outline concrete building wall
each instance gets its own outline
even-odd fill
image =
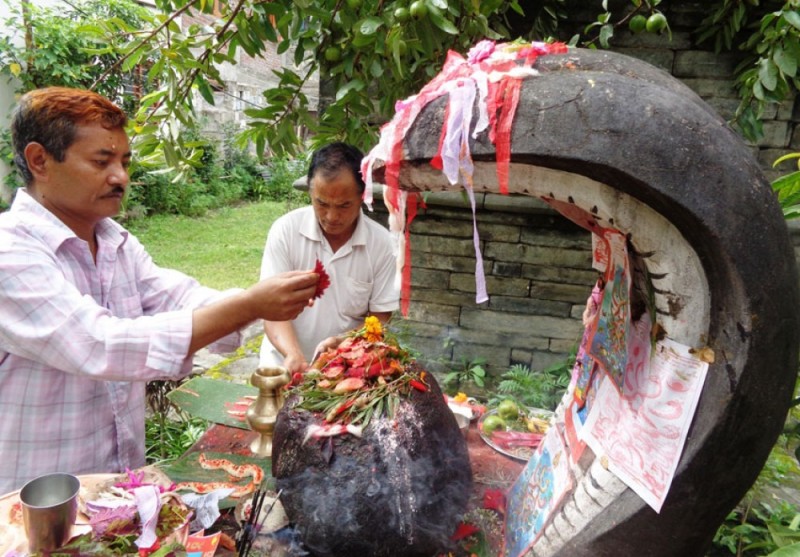
[[[265,105],[262,92],[278,85],[279,81],[273,71],[287,67],[304,76],[304,70],[294,64],[294,51],[291,49],[282,54],[277,54],[277,44],[268,43],[262,57],[250,57],[240,49],[237,53],[237,64],[224,64],[221,70],[222,81],[214,94],[215,102],[212,106],[196,94],[196,106],[203,122],[204,131],[209,137],[220,140],[228,133],[244,129],[249,118],[244,112],[245,109],[259,108]],[[319,79],[316,73],[308,81],[303,90],[309,100],[312,110],[317,110],[319,94]],[[211,21],[211,16],[202,16],[194,18],[184,18],[185,26],[195,21]],[[301,135],[304,130],[297,130]]]

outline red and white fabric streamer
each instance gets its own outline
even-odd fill
[[[567,53],[567,46],[562,43],[498,43],[483,39],[469,51],[466,59],[455,51],[449,51],[443,70],[416,95],[395,104],[396,116],[382,128],[379,142],[362,161],[362,172],[366,185],[363,201],[371,208],[374,184],[372,173],[375,162],[380,159],[384,163],[386,188],[382,197],[389,212],[389,228],[396,235],[398,275],[401,282],[401,312],[406,317],[410,298],[410,259],[409,228],[417,210],[417,197],[399,189],[399,172],[403,154],[403,141],[422,109],[431,102],[445,95],[449,96],[437,155],[431,161],[432,166],[442,171],[453,186],[461,182],[470,200],[473,216],[473,237],[476,256],[476,304],[488,301],[475,216],[475,199],[472,185],[473,165],[469,144],[471,127],[473,139],[488,129],[489,139],[495,144],[499,192],[507,195],[511,144],[511,130],[524,78],[539,74],[532,66],[540,55]],[[473,108],[477,103],[478,118],[472,129]]]

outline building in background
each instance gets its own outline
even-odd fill
[[[291,49],[282,54],[277,54],[277,45],[271,43],[266,45],[266,54],[259,58],[252,58],[240,49],[237,53],[237,64],[225,63],[220,72],[222,81],[214,84],[215,105],[208,104],[200,95],[196,94],[195,105],[204,134],[212,139],[220,140],[228,133],[233,133],[245,128],[248,117],[243,113],[246,108],[257,108],[263,106],[262,92],[277,85],[278,81],[272,70],[278,70],[286,66],[297,69],[293,62],[293,53]],[[16,101],[15,92],[20,84],[15,80],[8,81],[0,78],[0,126],[6,130],[10,123],[9,119]],[[319,77],[315,75],[308,81],[304,91],[313,110],[318,106],[319,90]],[[4,161],[0,161],[0,196],[8,202],[11,194],[4,185],[4,179],[13,169]],[[68,0],[29,0],[36,6],[56,8],[68,4]],[[0,20],[5,20],[10,16],[7,3],[0,3]],[[153,8],[156,4],[150,0],[138,0],[139,4]],[[184,17],[182,23],[187,24],[199,19]],[[211,21],[212,17],[201,15],[207,21]],[[298,130],[298,134],[305,134],[306,130]]]

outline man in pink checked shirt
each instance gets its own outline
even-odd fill
[[[110,101],[92,92],[63,88],[45,88],[23,95],[12,119],[14,159],[27,187],[18,191],[10,210],[0,216],[0,493],[16,489],[30,479],[49,472],[90,473],[115,472],[144,465],[145,382],[157,379],[178,379],[191,373],[193,352],[209,344],[220,350],[233,350],[240,342],[239,330],[256,319],[291,320],[310,304],[319,276],[309,270],[286,273],[262,281],[244,290],[217,291],[200,285],[189,276],[156,266],[139,241],[111,218],[118,213],[129,181],[128,170],[131,153],[125,129],[126,115]]]

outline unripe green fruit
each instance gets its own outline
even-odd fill
[[[482,429],[485,435],[491,435],[491,433],[497,430],[505,430],[506,424],[503,419],[496,415],[491,415],[486,417],[482,424]]]
[[[518,419],[520,413],[518,407],[514,401],[509,399],[505,399],[499,404],[497,408],[497,414],[505,420],[509,421],[513,421]]]
[[[646,20],[646,30],[651,33],[657,33],[663,30],[667,25],[667,19],[663,14],[659,13],[654,13]]]
[[[331,47],[326,48],[324,52],[324,56],[326,61],[331,62],[338,62],[341,58],[341,51],[338,47],[334,46],[329,46]]]
[[[647,19],[643,14],[638,14],[633,16],[629,22],[629,29],[634,33],[638,33],[644,31],[646,27],[647,23]]]
[[[399,22],[404,22],[408,20],[410,15],[408,9],[404,7],[400,7],[395,10],[394,15],[395,19]]]
[[[423,0],[415,0],[410,6],[410,13],[413,18],[419,20],[424,18],[428,14],[428,9]]]

